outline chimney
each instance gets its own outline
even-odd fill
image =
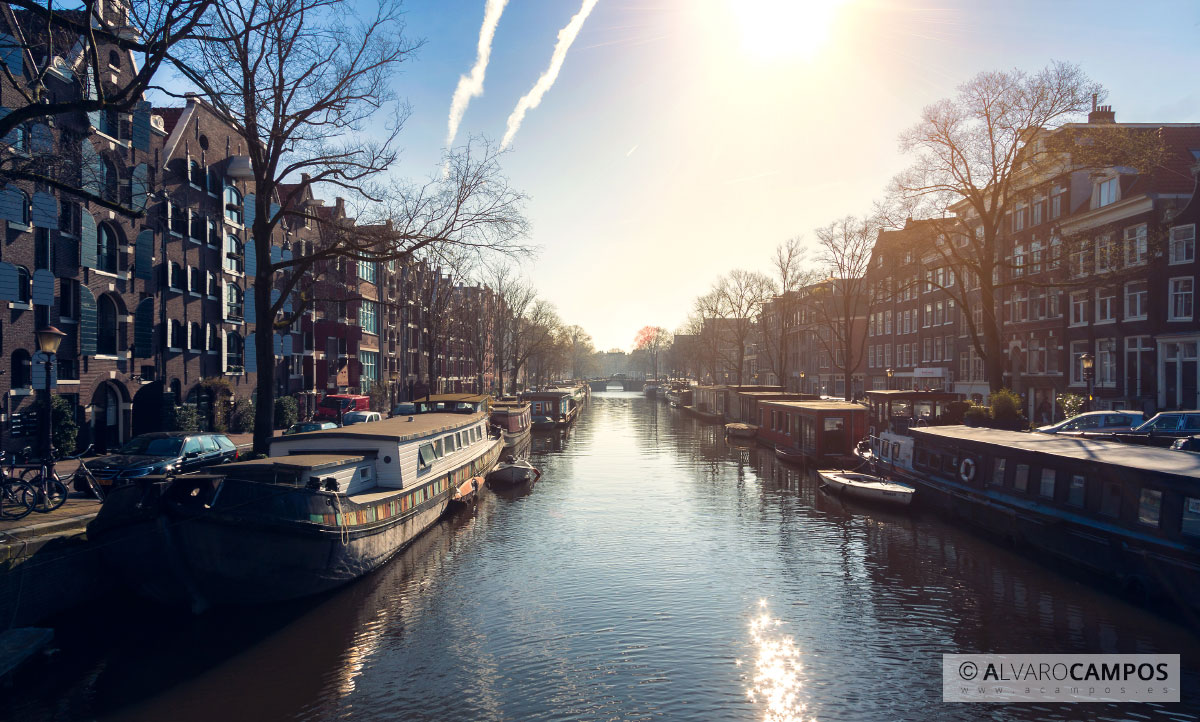
[[[1112,109],[1112,105],[1097,106],[1088,114],[1088,124],[1115,124],[1115,113]]]
[[[335,199],[335,217],[345,217],[345,208],[344,199],[340,196]]]

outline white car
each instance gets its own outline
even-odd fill
[[[344,414],[342,420],[343,426],[348,426],[353,424],[379,421],[383,418],[379,412],[369,411],[355,411]]]

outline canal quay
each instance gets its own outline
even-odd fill
[[[641,394],[614,390],[595,394],[576,425],[565,431],[535,432],[531,459],[544,473],[537,485],[515,493],[485,493],[475,507],[450,515],[382,569],[333,593],[269,607],[215,610],[196,616],[121,597],[72,611],[56,624],[56,654],[16,675],[0,716],[12,720],[941,720],[1200,719],[1199,639],[1193,631],[992,543],[919,508],[901,512],[859,505],[820,491],[815,474],[779,461],[766,447],[726,442],[721,426],[707,424]],[[1178,653],[1184,670],[1182,704],[995,705],[942,703],[942,654],[967,652],[1028,653]]]

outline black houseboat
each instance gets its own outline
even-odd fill
[[[952,426],[909,429],[914,441],[913,470],[894,467],[895,475],[919,488],[918,502],[934,505],[995,536],[1114,580],[1129,591],[1157,596],[1193,613],[1200,611],[1200,455],[1146,447],[1134,447],[1109,441]]]

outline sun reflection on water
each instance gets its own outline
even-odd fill
[[[782,621],[770,616],[765,599],[759,601],[759,614],[750,621],[750,637],[756,651],[753,674],[747,694],[751,702],[763,708],[763,722],[815,722],[816,718],[808,715],[807,705],[801,696],[803,690],[801,654],[792,637],[779,632]]]

